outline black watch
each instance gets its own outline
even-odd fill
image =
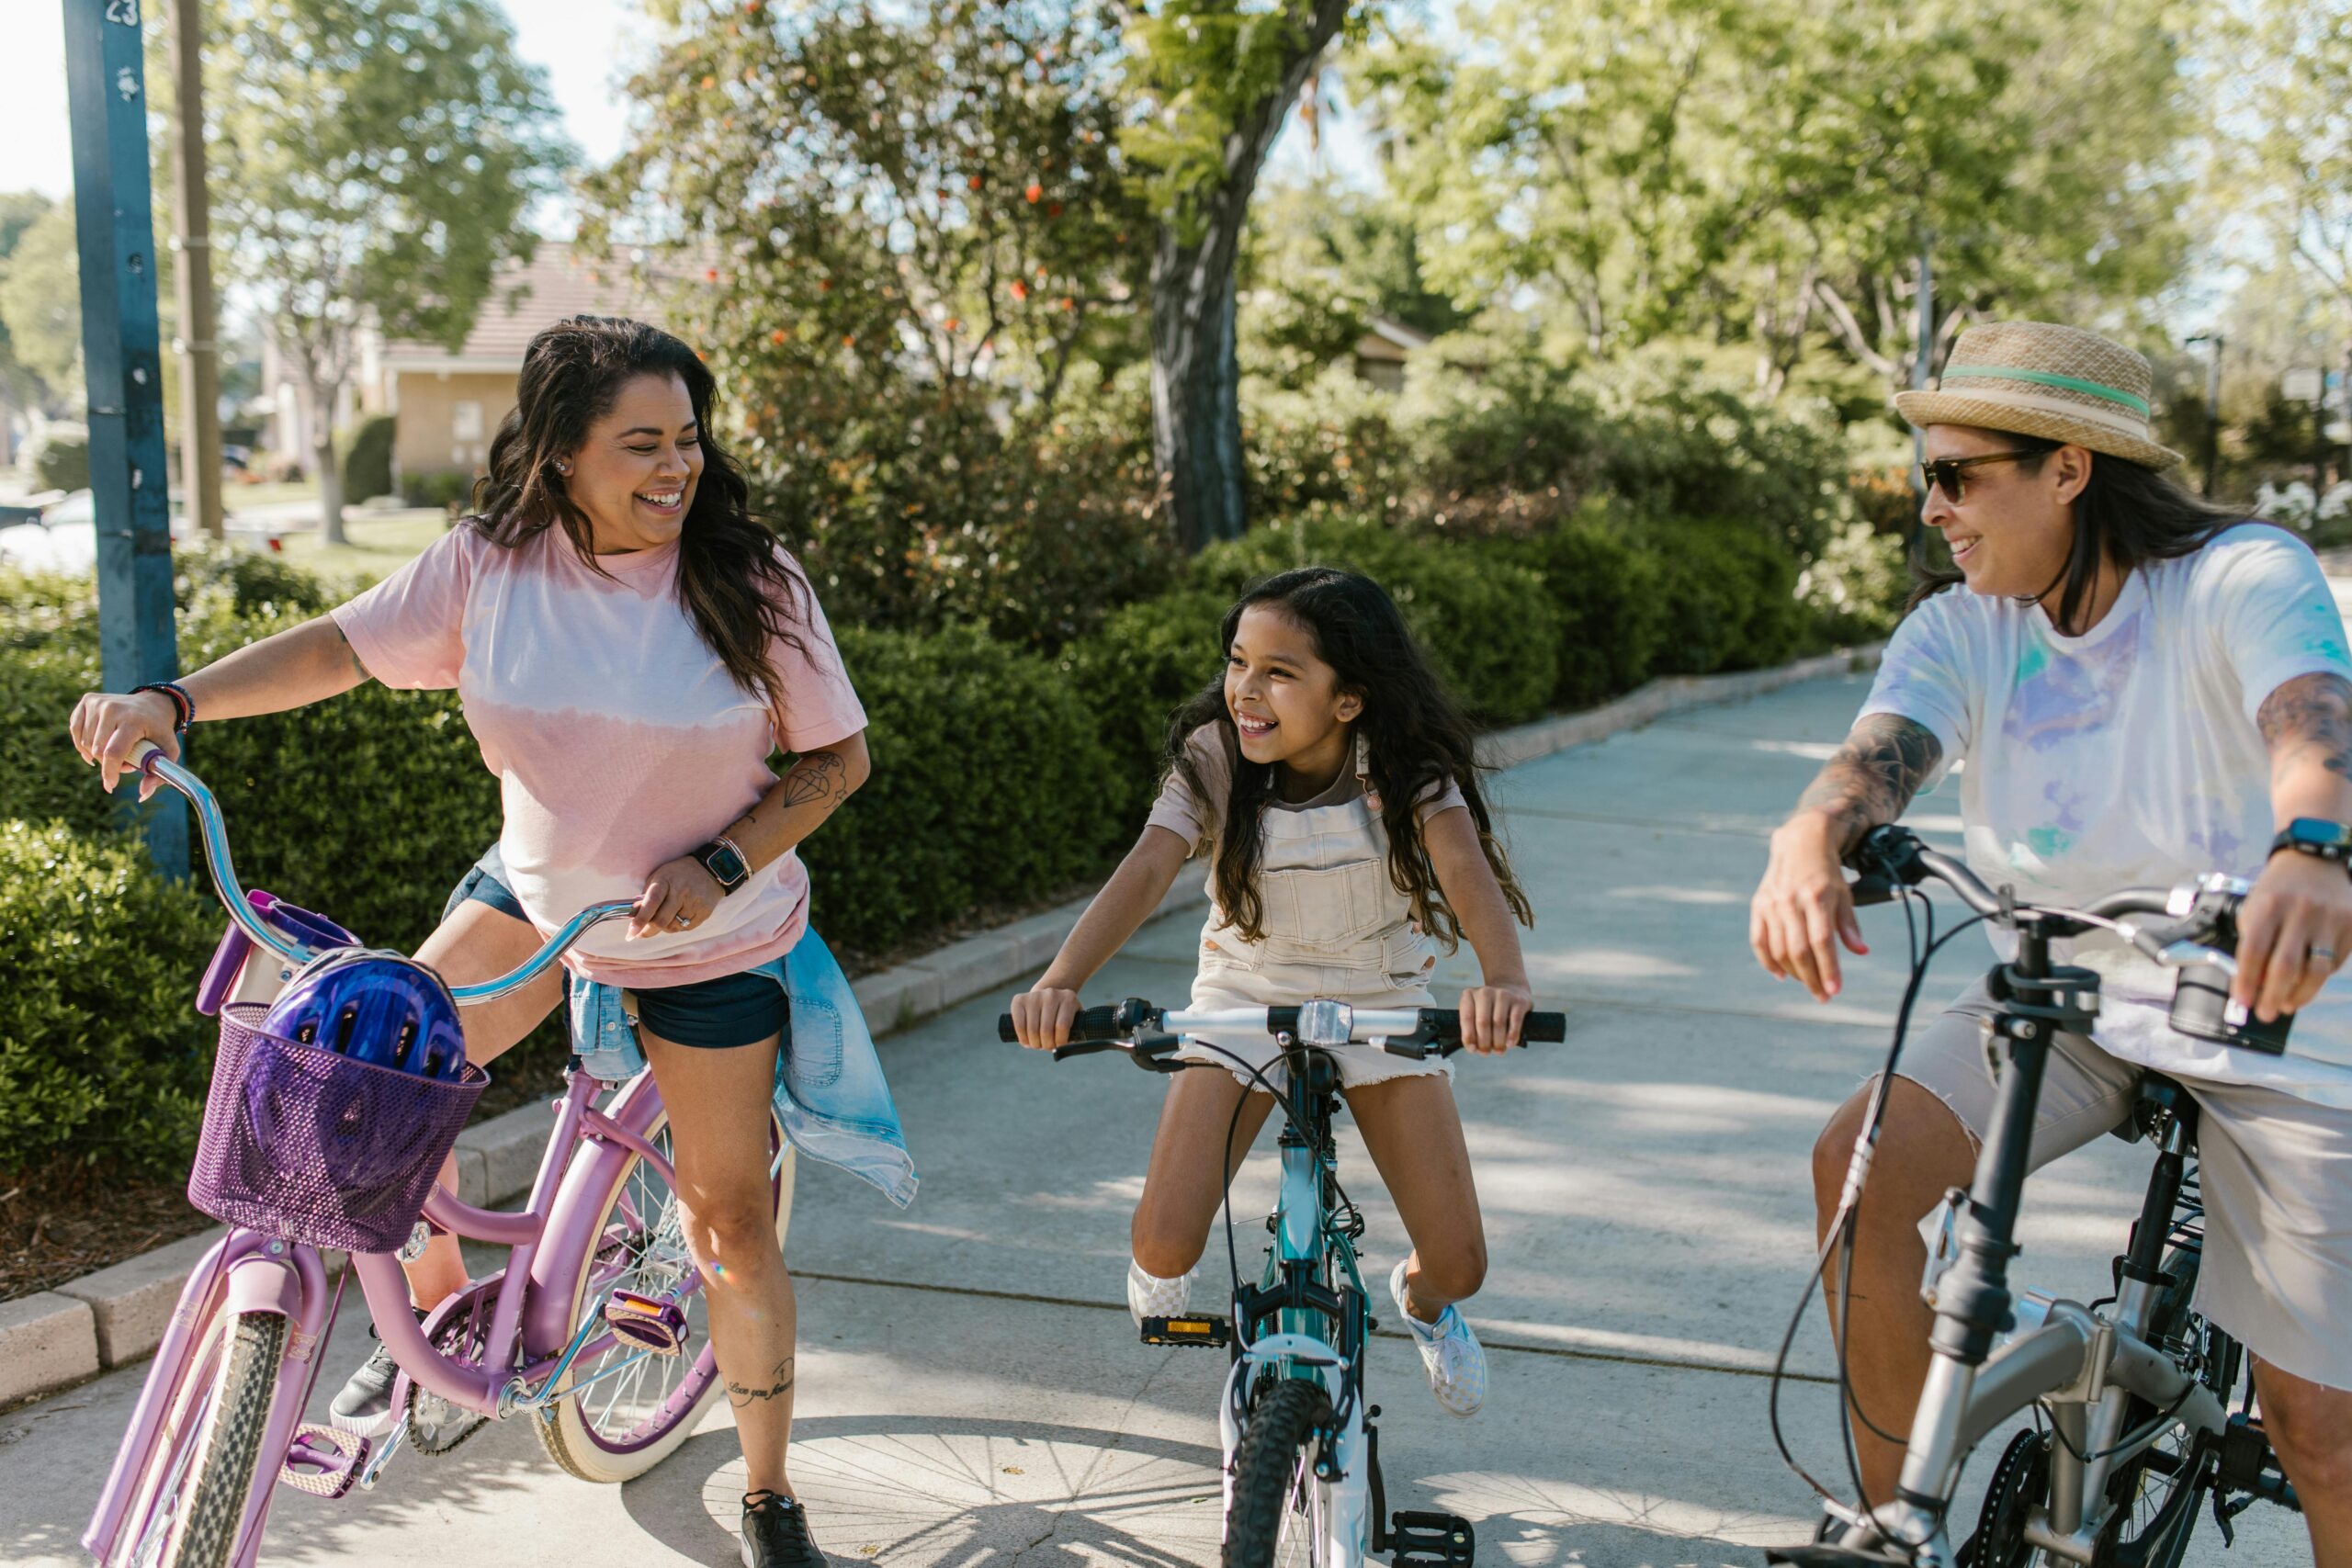
[[[2272,840],[2271,854],[2291,850],[2352,868],[2352,825],[2320,818],[2299,818],[2290,821]]]
[[[747,858],[729,837],[722,836],[690,852],[720,886],[724,893],[730,893],[747,882],[752,872]]]

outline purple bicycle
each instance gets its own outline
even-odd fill
[[[240,1568],[253,1563],[277,1485],[332,1499],[371,1486],[401,1447],[445,1454],[490,1421],[527,1414],[553,1461],[582,1480],[616,1483],[645,1472],[684,1442],[718,1386],[695,1269],[683,1234],[663,1105],[649,1073],[616,1086],[572,1069],[526,1205],[519,1213],[464,1204],[433,1179],[487,1077],[474,1066],[447,1083],[389,1070],[260,1030],[266,1001],[301,964],[350,940],[337,926],[238,885],[218,803],[195,775],[150,750],[140,768],[187,797],[196,813],[214,886],[233,922],[198,1000],[222,1025],[191,1197],[232,1227],[192,1272],[157,1353],[83,1544],[103,1562],[126,1568]],[[341,1294],[322,1255],[345,1249],[379,1333],[402,1371],[392,1393],[396,1425],[374,1440],[301,1421]],[[504,1263],[417,1323],[399,1260],[429,1226],[507,1248]],[[528,984],[594,925],[629,911],[618,901],[584,909],[513,974],[451,991],[460,1007],[486,1002]],[[771,1121],[771,1185],[779,1239],[788,1221],[794,1167],[788,1144]]]

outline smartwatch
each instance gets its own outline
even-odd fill
[[[723,834],[713,841],[703,844],[691,852],[719,885],[723,892],[730,894],[749,879],[751,870],[747,859],[732,840]]]
[[[2352,825],[2320,818],[2299,818],[2290,821],[2272,840],[2271,854],[2290,850],[2352,868]]]

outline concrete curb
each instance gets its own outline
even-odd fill
[[[147,1357],[157,1347],[190,1269],[222,1232],[216,1226],[42,1293],[0,1304],[0,1406]],[[950,944],[917,959],[856,981],[854,991],[878,1038],[1013,982],[1048,963],[1089,902],[1084,898]],[[1826,654],[1769,670],[1714,676],[1663,678],[1597,709],[1544,719],[1482,738],[1481,759],[1495,768],[1513,767],[1646,725],[1674,712],[1761,695],[1803,682],[1875,665],[1883,644]],[[509,1201],[530,1190],[554,1119],[550,1104],[535,1102],[469,1129],[457,1141],[460,1198],[478,1206]],[[1207,900],[1200,878],[1181,877],[1152,919],[1200,908]]]

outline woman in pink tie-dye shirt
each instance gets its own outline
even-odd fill
[[[764,1566],[821,1564],[785,1464],[794,1386],[795,1302],[770,1218],[768,1107],[788,1017],[775,965],[806,930],[809,882],[795,851],[866,778],[865,717],[801,569],[748,511],[746,482],[708,431],[714,379],[691,347],[637,321],[575,316],[534,338],[469,517],[390,579],[327,615],[245,649],[185,678],[182,691],[204,721],[279,711],[333,696],[370,678],[401,688],[455,688],[503,799],[502,839],[417,957],[459,985],[507,972],[582,907],[633,898],[633,919],[594,931],[565,961],[575,976],[635,993],[642,1043],[668,1110],[688,1238],[705,1277],[712,1339],[744,1450],[746,1562]],[[72,720],[76,746],[110,775],[146,739],[177,754],[170,694],[86,695]],[[555,974],[466,1018],[469,1056],[486,1063],[520,1040],[563,998],[563,979]],[[337,1424],[363,1431],[390,1424],[394,1366],[380,1350],[334,1402]],[[466,1282],[455,1239],[438,1235],[409,1273],[419,1311],[436,1305]],[[779,781],[768,765],[777,750],[797,759]]]

